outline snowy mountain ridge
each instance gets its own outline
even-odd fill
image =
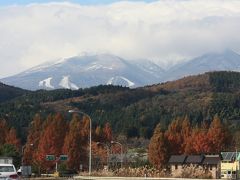
[[[42,89],[46,89],[48,90],[62,88],[71,89],[75,90],[75,89],[108,84],[124,86],[133,88],[148,85],[179,79],[185,76],[199,74],[210,71],[240,71],[240,55],[230,50],[219,53],[208,53],[185,62],[184,63],[180,63],[166,70],[163,69],[153,62],[146,60],[127,60],[117,56],[109,54],[85,55],[62,59],[55,62],[47,63],[32,68],[19,74],[9,77],[0,80],[4,83],[25,89],[33,90]]]

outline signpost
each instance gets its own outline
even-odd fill
[[[60,155],[60,156],[55,158],[55,155],[46,155],[46,160],[49,161],[56,161],[56,173],[55,171],[57,178],[59,176],[58,169],[58,161],[67,161],[68,157],[67,155]]]
[[[60,155],[59,160],[62,161],[67,161],[68,160],[68,156],[66,155]]]
[[[55,156],[53,155],[46,155],[46,160],[49,161],[54,161],[55,160]]]

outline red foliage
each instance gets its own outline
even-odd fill
[[[6,135],[5,143],[8,144],[14,145],[17,150],[20,151],[21,142],[20,141],[17,137],[16,130],[13,128],[12,127]]]
[[[78,115],[74,115],[72,120],[71,121],[69,126],[69,130],[65,137],[63,149],[64,154],[67,154],[68,156],[67,167],[73,169],[78,170],[80,166],[80,164],[86,164],[87,160],[87,149],[86,149],[88,141],[89,133],[89,119],[85,117],[81,120]]]
[[[39,163],[40,164],[44,164],[44,167],[51,168],[54,166],[54,162],[45,161],[46,155],[54,155],[57,157],[59,157],[62,153],[62,148],[64,141],[65,135],[67,128],[66,122],[64,121],[63,117],[59,114],[56,115],[52,117],[50,115],[47,121],[46,120],[45,128],[40,138],[38,148],[38,152],[36,153],[36,157]]]
[[[40,115],[36,114],[29,128],[29,131],[26,144],[25,145],[24,153],[23,162],[25,165],[31,165],[32,163],[37,164],[36,160],[35,162],[36,151],[37,153],[37,148],[39,144],[39,139],[40,139],[43,127],[41,117],[40,119]]]
[[[105,141],[109,142],[112,141],[112,131],[111,127],[109,123],[106,123],[103,130],[104,136]]]

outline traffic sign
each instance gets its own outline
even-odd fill
[[[59,159],[61,160],[59,161],[67,161],[68,157],[67,155],[60,155]]]
[[[54,161],[55,160],[55,156],[53,155],[46,155],[46,160],[49,161]]]

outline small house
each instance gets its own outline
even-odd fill
[[[211,173],[213,179],[214,178],[219,178],[220,176],[220,164],[221,160],[220,155],[172,155],[169,160],[169,163],[172,176],[179,177],[181,177],[181,175],[184,169],[190,167],[196,168],[200,168],[207,173]]]
[[[238,152],[222,152],[221,154],[222,158],[221,165],[221,178],[230,179],[237,179],[239,176],[239,167],[240,153]]]
[[[170,157],[169,162],[171,171],[173,175],[177,175],[180,174],[183,168],[183,166],[187,157],[186,155],[174,155]]]
[[[202,164],[205,169],[206,170],[211,173],[213,178],[215,179],[220,178],[221,170],[220,172],[221,166],[221,156],[219,155],[205,155],[205,157],[202,163]]]

